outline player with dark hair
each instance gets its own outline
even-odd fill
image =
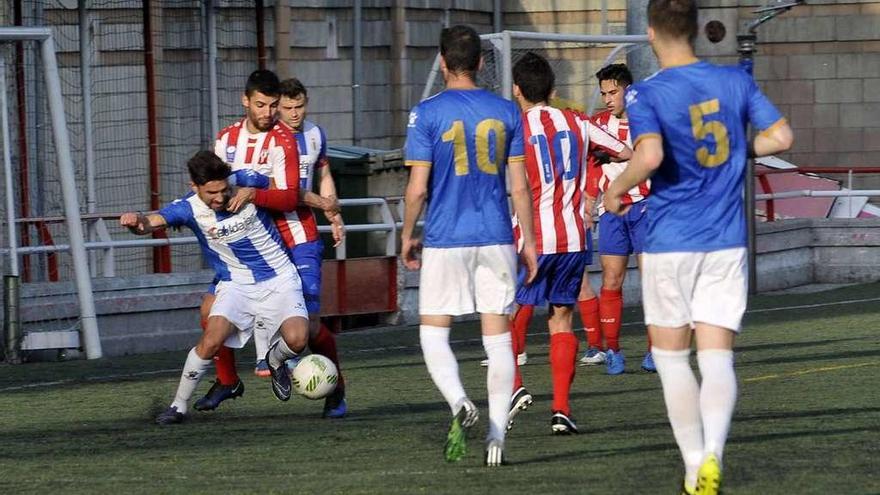
[[[466,433],[478,421],[478,411],[465,392],[458,371],[458,363],[448,341],[453,316],[477,312],[481,313],[483,346],[489,359],[487,382],[489,409],[489,424],[484,461],[488,467],[504,464],[504,441],[515,368],[507,319],[512,309],[515,289],[516,261],[505,180],[509,168],[512,202],[520,220],[524,244],[522,253],[530,281],[534,277],[536,260],[529,192],[523,165],[523,148],[520,112],[515,104],[476,86],[475,75],[481,63],[479,35],[467,25],[443,29],[440,40],[441,68],[447,89],[417,105],[409,114],[404,163],[411,168],[405,199],[405,212],[401,238],[401,256],[408,269],[421,269],[419,301],[421,349],[430,375],[451,409],[453,417],[445,446],[446,461],[458,461],[466,452]],[[427,201],[421,261],[417,256],[422,242],[414,235],[415,223]]]
[[[292,212],[285,214],[283,229],[290,233],[285,239],[303,283],[303,291],[310,318],[310,332],[309,347],[313,352],[326,356],[335,364],[338,371],[338,380],[336,388],[332,394],[326,397],[323,413],[325,418],[343,418],[347,413],[347,404],[345,400],[345,385],[338,356],[335,334],[320,320],[321,266],[323,247],[312,208],[321,209],[330,222],[335,246],[342,242],[345,233],[343,219],[338,210],[335,186],[326,152],[327,144],[325,133],[321,127],[306,118],[308,100],[307,89],[297,78],[283,80],[280,85],[280,102],[278,107],[279,127],[296,141],[299,154],[297,174],[300,196],[299,206]],[[313,193],[313,183],[317,175],[319,194]]]
[[[229,185],[227,179],[232,169],[212,152],[198,152],[187,164],[192,182],[192,192],[152,214],[126,213],[121,216],[120,224],[140,236],[161,228],[187,226],[195,233],[206,260],[213,266],[217,280],[216,295],[204,330],[197,345],[188,353],[174,402],[155,419],[160,424],[180,423],[186,419],[188,403],[200,380],[210,367],[213,358],[221,348],[244,347],[258,321],[279,337],[264,357],[277,367],[303,350],[308,339],[308,320],[299,277],[287,254],[287,250],[266,211],[248,204],[233,212],[229,211]],[[280,400],[289,400],[291,388],[290,377],[285,368],[272,376],[272,390]]]
[[[634,254],[640,258],[643,248],[647,213],[647,199],[650,189],[650,181],[646,180],[630,190],[624,198],[624,202],[632,206],[624,217],[605,212],[600,202],[599,209],[599,250],[602,269],[602,286],[598,300],[585,301],[581,304],[592,304],[597,307],[600,323],[598,332],[588,332],[589,347],[581,360],[581,365],[595,365],[605,363],[607,375],[621,375],[625,369],[625,358],[619,344],[623,303],[622,289],[630,254]],[[631,146],[629,126],[623,92],[633,83],[633,77],[625,64],[611,64],[599,70],[596,74],[606,109],[593,116],[593,120],[605,130]],[[597,195],[606,190],[610,184],[627,167],[627,162],[601,161],[591,157],[590,174],[591,196],[589,200],[591,208]],[[650,372],[656,371],[650,351],[650,338],[647,352],[640,366]],[[606,346],[603,351],[601,343],[604,336]]]
[[[578,340],[572,331],[573,307],[580,293],[584,269],[591,261],[592,242],[585,201],[588,151],[599,149],[615,157],[628,158],[630,151],[625,145],[593,124],[587,117],[572,110],[561,110],[548,105],[554,86],[555,76],[547,60],[529,51],[513,67],[513,94],[523,112],[523,121],[526,173],[531,193],[533,218],[538,258],[538,273],[532,285],[525,285],[526,270],[521,270],[516,299],[517,304],[528,307],[549,303],[550,360],[553,389],[553,402],[551,408],[551,433],[556,434],[577,434],[578,430],[570,411],[569,395],[575,374]],[[508,421],[510,427],[517,412],[526,408],[531,402],[531,396],[523,386],[521,376],[517,373]],[[522,349],[514,348],[516,354]]]
[[[648,6],[648,38],[662,68],[659,72],[627,89],[625,98],[635,152],[626,169],[607,189],[604,200],[607,211],[623,215],[630,207],[622,201],[628,191],[652,176],[652,185],[642,271],[644,316],[653,342],[652,352],[661,381],[669,420],[685,464],[684,493],[717,494],[721,482],[723,452],[736,400],[737,388],[732,349],[745,310],[747,298],[746,265],[747,235],[743,199],[747,157],[764,156],[788,150],[794,140],[789,125],[748,74],[737,67],[718,66],[696,59],[693,47],[698,25],[696,0],[650,0]],[[690,364],[691,340],[695,337],[702,383],[698,383]],[[750,142],[747,127],[751,123],[759,132]]]
[[[275,115],[280,97],[280,81],[272,71],[258,70],[250,74],[241,97],[241,103],[245,110],[245,117],[220,131],[215,142],[214,152],[234,170],[251,170],[279,181],[280,177],[292,174],[298,177],[299,165],[299,154],[296,143],[290,136],[276,129]],[[217,379],[205,396],[196,401],[194,408],[201,411],[214,410],[224,400],[241,396],[245,389],[235,367],[235,356],[232,349],[222,347],[215,356]],[[250,202],[274,211],[276,215],[295,210],[298,202],[298,189],[260,189],[241,187],[229,203],[235,210]],[[266,377],[272,376],[265,358],[272,331],[258,321],[254,331],[257,363],[255,374]],[[204,329],[214,300],[213,286],[204,297],[201,307],[202,325]]]

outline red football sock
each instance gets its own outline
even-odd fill
[[[513,318],[511,327],[513,346],[515,356],[526,351],[526,338],[528,326],[533,315],[534,310],[534,306],[528,305],[523,305],[518,309]]]
[[[511,333],[515,368],[514,391],[523,386],[523,383],[518,363],[517,356],[521,353],[525,352],[526,346],[526,337],[528,325],[533,315],[534,310],[534,306],[528,305],[524,305],[519,307],[509,325]]]
[[[235,384],[240,380],[236,370],[236,364],[234,350],[223,345],[214,357],[214,363],[217,377],[221,384],[230,386]]]
[[[578,350],[578,338],[571,332],[562,332],[551,335],[550,340],[550,359],[553,388],[553,400],[552,411],[557,411],[570,416],[569,396],[575,373],[575,362]]]
[[[216,373],[218,381],[223,385],[231,386],[236,384],[239,380],[236,369],[234,350],[223,345],[213,358]],[[207,325],[207,320],[203,318],[200,322],[203,333],[206,329]]]
[[[599,309],[599,299],[594,296],[592,298],[578,301],[578,304],[588,345],[591,348],[602,349],[602,336],[600,328]]]
[[[647,348],[648,352],[651,352],[652,342],[650,336],[650,334],[646,332],[647,334]]]
[[[337,353],[336,336],[323,322],[319,322],[319,332],[313,337],[310,336],[309,343],[309,347],[314,353],[323,355],[330,359],[337,368],[338,376],[337,389],[343,391],[345,387],[345,383]]]
[[[619,337],[621,325],[622,306],[623,306],[622,294],[620,290],[613,291],[602,288],[600,296],[599,303],[600,326],[602,335],[605,337],[607,348],[617,352],[620,350],[619,345]]]

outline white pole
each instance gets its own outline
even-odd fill
[[[5,71],[5,62],[0,59],[0,101],[0,108],[2,124],[3,151],[6,203],[10,265],[10,275],[18,277],[19,275],[17,232],[15,220],[15,207],[13,185],[11,157],[10,148],[11,144],[8,117],[8,101]]]
[[[502,49],[502,66],[503,70],[502,79],[502,96],[508,99],[512,99],[512,87],[513,83],[512,78],[512,66],[511,39],[511,31],[502,31],[502,38],[503,42]]]
[[[440,54],[438,53],[435,57],[433,64],[421,96],[421,100],[424,100],[431,96],[433,87],[435,83],[438,72],[439,74],[440,64]]]
[[[71,153],[53,39],[50,34],[41,42],[42,56],[46,78],[47,94],[55,144],[67,226],[81,315],[81,339],[88,359],[96,359],[103,357],[95,309],[87,256],[84,244],[84,238],[77,198],[74,169]]]

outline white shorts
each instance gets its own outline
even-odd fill
[[[220,281],[216,288],[216,298],[212,306],[210,316],[222,316],[231,322],[238,330],[226,339],[225,346],[233,348],[242,348],[249,340],[255,327],[268,328],[274,333],[269,342],[276,340],[277,332],[282,322],[291,317],[308,318],[299,276],[294,269],[270,279],[252,284],[245,284],[229,281]]]
[[[419,313],[423,315],[444,315],[457,316],[476,312],[491,314],[511,314],[513,307],[516,282],[516,256],[514,244],[471,247],[437,248],[423,248],[419,292]]]
[[[733,248],[708,252],[646,253],[642,257],[642,289],[645,324],[673,328],[702,322],[739,332],[747,300],[746,248]]]

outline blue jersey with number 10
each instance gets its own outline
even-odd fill
[[[410,112],[405,150],[406,166],[431,166],[424,234],[424,245],[428,247],[451,247],[508,244],[513,242],[511,219],[507,198],[505,174],[508,162],[523,160],[523,136],[520,110],[514,103],[482,89],[467,90],[446,90],[420,103]]]
[[[651,194],[648,199],[648,222],[644,252],[703,252],[745,246],[747,241],[743,200],[743,191],[748,142],[747,127],[749,123],[762,131],[784,121],[780,113],[759,90],[752,77],[737,67],[718,66],[702,61],[687,65],[663,69],[648,79],[627,88],[626,99],[632,141],[637,148],[640,139],[662,136],[664,159],[652,179]]]

